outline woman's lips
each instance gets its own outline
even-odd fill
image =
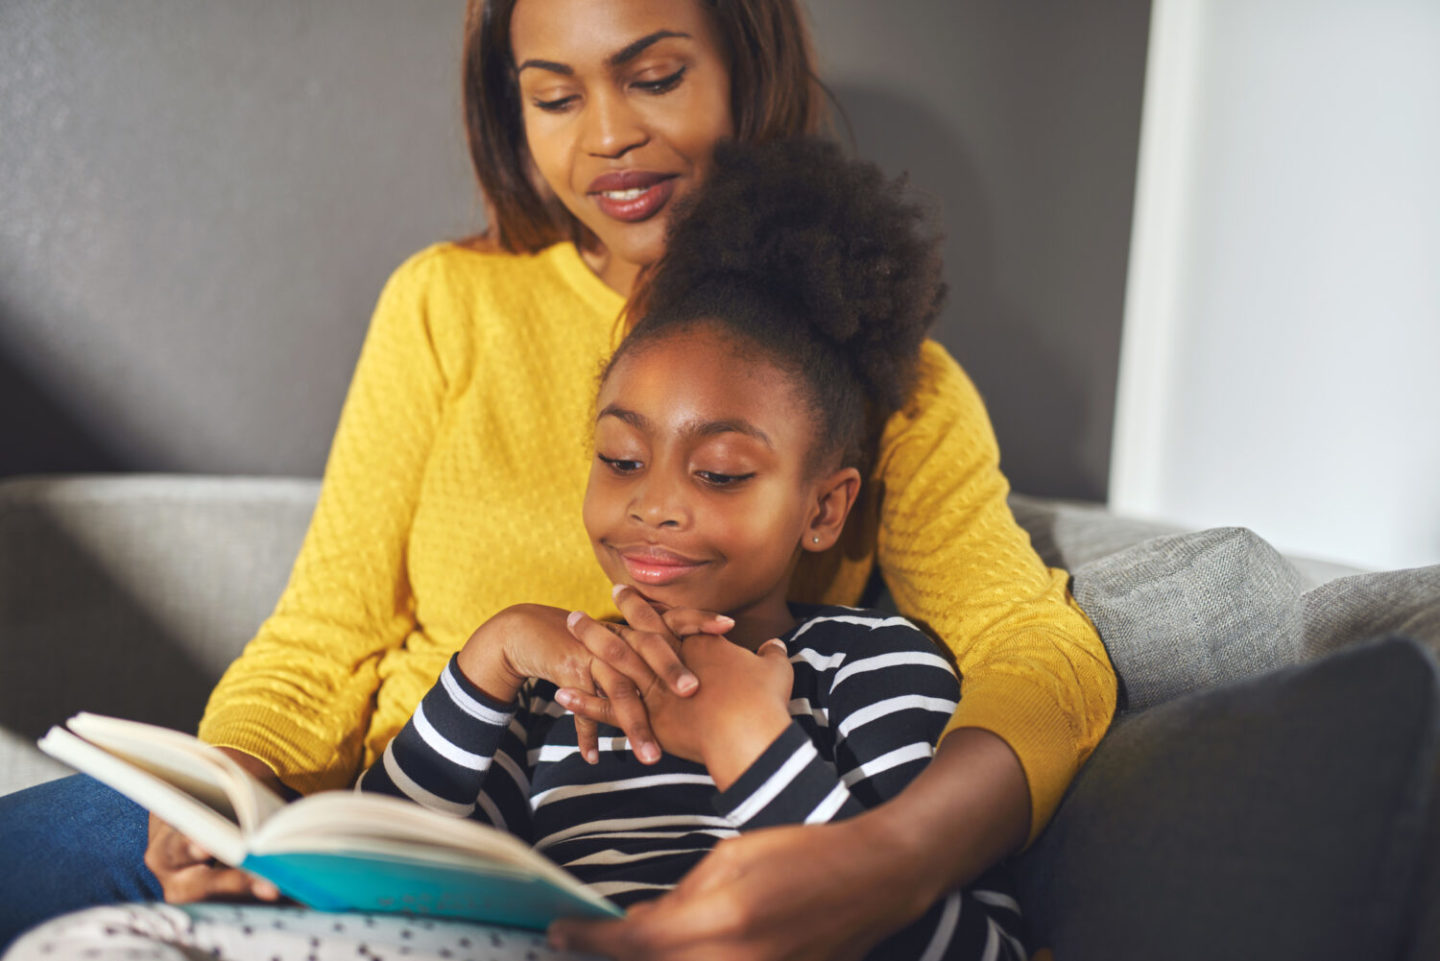
[[[662,550],[616,550],[632,581],[653,586],[669,584],[704,566],[706,562],[694,560]]]
[[[602,213],[611,218],[623,222],[638,222],[651,218],[663,208],[673,194],[675,187],[675,175],[638,171],[621,171],[604,174],[590,184],[588,192]]]

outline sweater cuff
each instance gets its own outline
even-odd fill
[[[822,823],[859,812],[859,808],[833,767],[820,756],[812,741],[793,721],[728,789],[715,795],[713,801],[716,810],[738,828],[744,830],[783,824]]]
[[[1076,773],[1094,745],[1080,743],[1076,719],[1062,707],[1053,690],[1029,677],[999,674],[962,680],[962,698],[940,739],[961,728],[985,729],[1005,741],[1021,765],[1030,793],[1031,819],[1027,847],[1046,826]]]

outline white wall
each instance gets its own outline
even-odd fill
[[[1281,548],[1380,568],[1440,563],[1440,3],[1430,0],[1155,0],[1110,488],[1115,509],[1197,525],[1243,524]]]

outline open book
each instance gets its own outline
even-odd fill
[[[540,929],[558,917],[618,917],[620,909],[512,835],[477,822],[439,814],[400,798],[346,791],[323,791],[288,804],[221,751],[187,734],[143,723],[81,712],[67,721],[68,729],[54,726],[38,743],[43,751],[104,783],[159,816],[222,861],[273,882],[285,895],[319,910],[394,911]]]

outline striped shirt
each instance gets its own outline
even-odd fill
[[[924,768],[959,699],[959,683],[949,663],[925,634],[904,618],[859,609],[794,605],[800,623],[783,637],[794,671],[789,726],[725,792],[719,791],[703,766],[667,754],[654,766],[636,760],[622,731],[600,727],[600,763],[590,766],[579,756],[573,716],[554,701],[556,687],[547,681],[529,680],[512,704],[485,695],[462,675],[454,658],[384,754],[360,779],[358,789],[396,794],[450,815],[478,819],[520,836],[597,891],[624,907],[668,891],[721,840],[766,825],[827,822],[850,817],[897,794]],[[992,871],[974,887],[942,899],[929,913],[876,948],[871,958],[1021,958],[1018,909],[1002,874]]]

